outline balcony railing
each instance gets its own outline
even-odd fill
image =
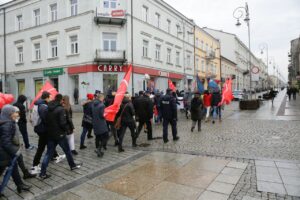
[[[206,54],[206,59],[214,59],[215,57],[215,52],[213,51],[208,51]]]
[[[117,62],[122,63],[126,62],[126,57],[125,50],[109,51],[108,51],[97,49],[96,51],[95,62],[109,62],[109,63],[113,62]]]
[[[116,25],[118,25],[123,26],[126,22],[125,14],[126,16],[125,10],[115,10],[110,12],[104,13],[99,13],[96,8],[96,14],[94,18],[95,23],[98,24]]]

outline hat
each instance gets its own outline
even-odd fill
[[[10,105],[6,105],[2,108],[1,113],[1,119],[4,120],[11,120],[11,115],[16,112],[17,112],[14,106]]]
[[[90,93],[88,94],[87,95],[87,99],[89,100],[93,100],[94,99],[94,95]]]

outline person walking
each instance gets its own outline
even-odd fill
[[[289,101],[291,101],[291,99],[292,91],[290,87],[287,88],[287,93]]]
[[[169,142],[168,137],[168,125],[170,124],[172,128],[173,141],[175,141],[179,140],[179,137],[177,135],[177,109],[176,98],[172,95],[172,91],[171,89],[167,89],[166,91],[166,95],[161,98],[161,107],[163,122],[163,139],[164,143],[168,143]]]
[[[67,137],[70,149],[73,155],[78,155],[78,153],[75,149],[75,143],[74,130],[75,128],[72,120],[72,116],[73,114],[72,109],[70,103],[69,96],[65,95],[64,97],[63,95],[63,105],[66,113],[67,123]]]
[[[91,134],[93,128],[92,115],[92,106],[94,98],[94,95],[92,94],[87,94],[87,101],[86,101],[82,104],[83,108],[83,113],[82,124],[82,131],[80,139],[80,149],[82,150],[86,148],[87,148],[84,144],[86,136],[88,137],[86,138],[93,138],[93,136]]]
[[[272,107],[273,106],[274,100],[276,96],[276,92],[272,89],[274,88],[271,88],[269,95],[271,99],[272,103]]]
[[[116,93],[115,91],[112,91],[110,89],[104,101],[104,103],[105,107],[109,107],[109,106],[113,105]],[[115,142],[115,146],[118,146],[119,142],[118,140],[117,131],[115,127],[115,121],[113,122],[107,121],[108,126],[110,131],[114,138]]]
[[[0,120],[0,175],[1,177],[6,168],[13,164],[12,160],[16,158],[14,157],[19,157],[21,153],[20,149],[16,147],[13,143],[13,138],[15,137],[16,131],[16,121],[18,117],[16,110],[13,106],[9,105],[5,105],[2,109],[1,111]],[[19,172],[17,163],[12,166],[12,177],[14,182],[17,187],[17,190],[19,194],[23,191],[29,191],[31,187],[31,186],[24,183],[21,178]],[[4,188],[3,189],[1,185],[0,188],[0,197],[3,196],[2,192]],[[8,176],[3,177],[7,179],[11,178]],[[8,180],[4,180],[3,182],[8,182]]]
[[[202,113],[203,105],[203,103],[201,98],[201,94],[199,92],[195,92],[194,95],[194,96],[191,102],[191,115],[192,123],[191,132],[193,132],[197,123],[198,123],[198,132],[202,131],[201,130],[201,123],[203,111]]]
[[[211,105],[212,93],[211,95],[207,89],[204,93],[203,97],[203,101],[204,107],[206,111],[206,116],[205,121],[206,123],[209,119],[211,109]]]
[[[47,122],[46,118],[48,111],[48,104],[50,101],[50,93],[45,91],[44,91],[41,96],[41,97],[42,98],[35,102],[34,106],[36,107],[36,111],[34,107],[34,110],[32,114],[33,116],[35,112],[36,117],[31,116],[31,122],[36,125],[34,127],[34,131],[38,136],[38,145],[33,161],[33,166],[31,169],[31,173],[34,174],[39,174],[41,169],[40,166],[40,161],[44,151],[47,145],[48,141],[46,123]],[[57,163],[61,161],[65,158],[65,155],[60,155],[54,150],[53,158],[56,162]],[[35,119],[38,122],[34,122]]]
[[[296,98],[298,90],[296,87],[293,87],[291,92],[293,96],[293,100],[296,100]]]
[[[41,171],[40,176],[41,179],[46,179],[50,177],[46,172],[51,157],[53,157],[54,151],[57,145],[61,147],[65,154],[69,165],[71,170],[75,170],[80,168],[82,164],[75,164],[68,142],[66,135],[68,130],[67,127],[67,120],[66,113],[63,106],[63,97],[61,94],[57,94],[54,101],[51,101],[48,105],[48,112],[46,118],[46,123],[47,137],[49,138],[47,146],[47,151],[42,163]]]
[[[18,126],[23,138],[24,143],[25,147],[25,149],[31,150],[35,148],[31,145],[30,146],[29,140],[27,128],[26,107],[25,109],[24,103],[26,102],[27,98],[26,96],[22,95],[21,94],[18,98],[16,103],[12,105],[17,106],[20,111],[20,118],[18,122]]]
[[[222,98],[219,90],[215,90],[212,94],[211,103],[213,114],[213,119],[212,123],[214,124],[216,119],[217,119],[218,113],[219,112],[221,111],[218,111],[219,107],[219,103],[221,102]],[[221,122],[221,113],[219,113],[219,119]]]
[[[95,151],[98,157],[103,157],[104,153],[103,154],[102,149],[106,149],[107,142],[109,137],[107,124],[105,119],[104,116],[104,112],[105,106],[103,102],[104,100],[104,95],[101,93],[99,93],[95,95],[95,99],[92,106],[92,117],[94,133],[96,137],[95,139],[95,143],[96,149]]]
[[[154,106],[153,102],[150,98],[150,93],[148,90],[143,96],[139,97],[136,101],[136,106],[135,110],[138,117],[138,120],[139,124],[137,129],[136,138],[138,138],[140,133],[142,129],[144,124],[146,124],[147,132],[147,138],[148,140],[152,140],[153,139],[152,132],[152,125],[151,120],[153,117],[153,106]]]
[[[126,132],[127,127],[129,128],[131,132],[132,142],[132,146],[135,147],[137,146],[136,141],[137,138],[135,130],[136,129],[135,118],[134,120],[135,112],[134,107],[131,101],[131,98],[129,94],[125,94],[125,96],[123,100],[120,108],[118,113],[117,114],[116,119],[120,118],[121,126],[119,130],[118,131],[118,137],[119,141],[118,150],[120,152],[124,152],[123,145],[123,139]]]

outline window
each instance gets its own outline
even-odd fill
[[[159,13],[155,13],[156,23],[157,24],[155,24],[158,29],[160,26],[160,14]]]
[[[148,54],[149,42],[145,40],[143,40],[143,57],[148,57]]]
[[[117,33],[103,33],[103,50],[106,51],[116,51],[117,49]]]
[[[50,43],[50,50],[51,52],[50,57],[53,58],[54,58],[58,56],[58,52],[57,41],[55,38],[55,40],[51,40]]]
[[[180,52],[177,51],[176,54],[176,65],[179,66],[180,64]]]
[[[39,26],[40,24],[40,9],[37,9],[33,11],[34,13],[34,26]]]
[[[57,4],[53,4],[51,5],[50,6],[50,12],[51,20],[52,22],[57,20]]]
[[[178,25],[176,25],[177,29],[177,37],[179,37],[179,34],[182,33],[181,30],[180,26]]]
[[[189,55],[187,55],[186,66],[186,67],[190,67],[191,63],[191,56]]]
[[[23,63],[23,47],[17,47],[17,63]]]
[[[113,8],[113,9],[117,7],[117,3],[116,0],[106,0],[102,3],[104,3],[103,6],[105,8]]]
[[[44,84],[43,85],[43,80],[41,79],[36,79],[35,82],[35,97],[37,95],[42,88]]]
[[[78,54],[78,36],[76,35],[72,36],[70,36],[70,41],[71,49],[70,47],[71,52],[69,53],[74,54]]]
[[[71,4],[71,16],[73,16],[77,15],[78,11],[78,0],[70,0]]]
[[[203,59],[201,62],[201,71],[204,72],[205,72],[205,64]]]
[[[23,20],[22,15],[18,15],[17,18],[17,22],[16,26],[17,30],[22,30],[23,28]]]
[[[18,95],[24,95],[25,93],[25,80],[17,80],[18,90]]]
[[[39,61],[37,60],[41,60],[41,52],[40,43],[36,43],[35,45],[34,43],[34,60]]]
[[[167,20],[167,32],[170,33],[171,31],[171,21],[169,20]]]
[[[160,60],[161,48],[161,46],[160,45],[156,45],[155,55],[155,59],[158,60]]]
[[[171,50],[169,47],[167,50],[167,63],[171,63]]]
[[[142,19],[144,22],[148,22],[148,8],[145,6],[143,6],[142,9]]]
[[[208,44],[206,42],[205,51],[208,52]]]

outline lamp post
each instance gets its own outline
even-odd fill
[[[266,50],[267,62],[267,86],[269,89],[269,81],[268,83],[269,75],[269,59],[268,54],[269,56],[268,52],[269,54],[268,49],[268,44],[267,43],[263,43],[259,45],[260,51],[261,49],[261,54],[265,53],[264,52],[264,50]]]
[[[248,67],[250,79],[250,98],[252,101],[252,86],[251,67],[251,48],[250,31],[250,25],[249,10],[247,2],[245,3],[245,7],[238,7],[234,10],[233,15],[234,18],[237,19],[236,27],[237,26],[239,27],[241,25],[240,20],[242,18],[245,16],[244,20],[247,25],[248,29],[248,44],[249,58]]]

